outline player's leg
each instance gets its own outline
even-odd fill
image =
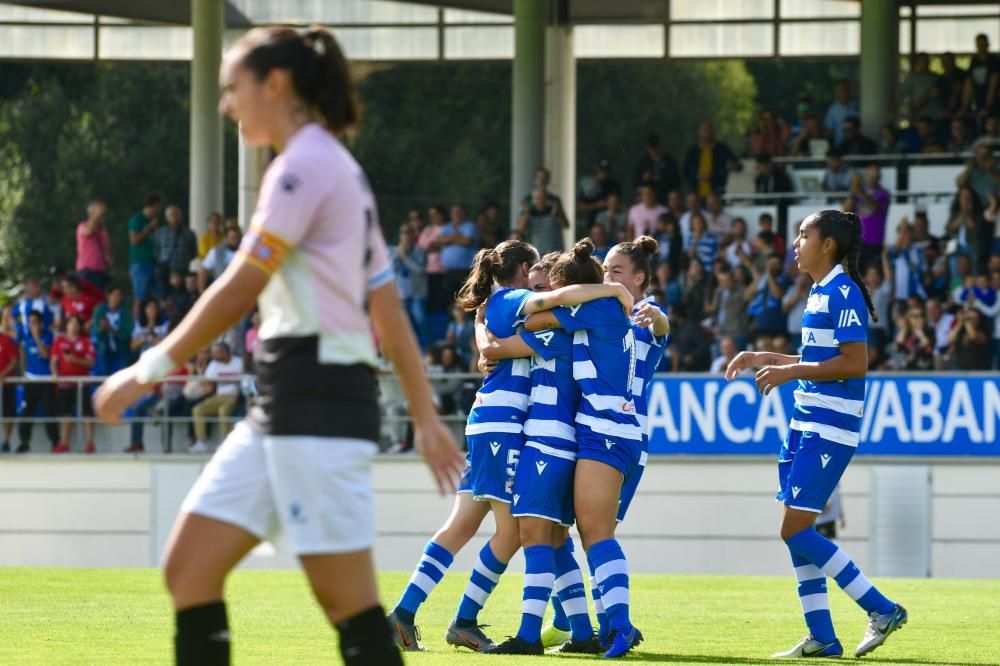
[[[552,535],[555,548],[556,576],[554,589],[559,599],[560,607],[565,609],[570,627],[570,640],[561,644],[558,653],[575,653],[596,654],[604,651],[591,623],[587,606],[585,587],[581,570],[574,555],[574,545],[566,527],[556,525]]]
[[[572,559],[572,541],[568,535],[568,528],[561,525],[554,525],[553,545],[556,557],[556,584],[550,599],[553,612],[553,621],[542,629],[541,638],[544,648],[559,647],[571,638],[571,627],[569,619],[559,598],[559,578],[570,570],[565,568],[568,564],[561,551],[568,545],[570,549],[570,555]]]

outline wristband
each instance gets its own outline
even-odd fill
[[[135,377],[138,383],[144,385],[153,383],[165,377],[177,368],[177,364],[163,348],[158,346],[150,349],[143,353],[136,365]]]

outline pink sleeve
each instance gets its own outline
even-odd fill
[[[329,190],[318,174],[313,171],[279,158],[273,162],[263,178],[258,202],[251,221],[251,230],[264,231],[282,238],[288,246],[298,245],[306,235],[315,218],[317,210]]]

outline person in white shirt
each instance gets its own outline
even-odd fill
[[[679,224],[681,232],[683,238],[687,238],[691,232],[691,219],[693,215],[697,214],[706,219],[709,214],[702,206],[701,198],[695,193],[689,193],[685,199],[686,207],[686,211],[679,217]]]
[[[205,389],[211,394],[196,405],[192,411],[196,442],[189,450],[194,453],[203,453],[209,450],[207,443],[208,435],[208,417],[217,417],[220,428],[220,435],[225,438],[230,428],[229,420],[237,406],[240,395],[240,381],[204,381]],[[240,376],[243,372],[243,362],[240,357],[232,355],[228,344],[219,341],[212,347],[212,360],[208,365],[205,372],[206,378],[218,380],[227,376]]]
[[[740,351],[733,338],[729,336],[726,336],[721,339],[719,346],[720,352],[720,356],[714,359],[710,367],[710,374],[724,374],[729,364],[736,356]],[[752,376],[751,370],[743,370],[738,376]]]
[[[228,227],[225,233],[224,241],[213,247],[205,257],[200,267],[198,275],[199,293],[203,293],[210,283],[222,275],[238,252],[242,237],[239,227]]]
[[[735,217],[724,211],[723,201],[719,195],[713,192],[707,196],[706,201],[707,214],[705,216],[709,231],[713,233],[721,238],[730,232]]]

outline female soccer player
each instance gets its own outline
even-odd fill
[[[774,658],[839,657],[844,651],[833,629],[827,596],[826,575],[834,578],[840,587],[870,615],[867,630],[855,653],[858,658],[880,646],[892,632],[907,621],[907,610],[880,594],[843,550],[817,532],[813,526],[853,456],[860,439],[867,366],[868,315],[878,319],[860,273],[861,223],[856,214],[826,209],[807,218],[802,224],[793,248],[799,268],[814,278],[803,320],[801,357],[765,352],[741,352],[728,365],[725,377],[730,381],[746,368],[757,368],[756,385],[763,396],[786,382],[798,379],[793,416],[778,459],[779,490],[775,498],[783,503],[780,535],[789,548],[798,583],[800,602],[810,634],[789,650],[775,654]]]
[[[397,606],[388,617],[400,646],[408,650],[419,650],[419,636],[415,621],[416,611],[444,575],[459,550],[472,538],[487,513],[493,509],[497,532],[481,550],[456,616],[446,633],[447,643],[480,651],[493,647],[493,641],[479,628],[478,615],[511,558],[520,547],[517,526],[510,514],[514,473],[523,442],[523,427],[530,389],[528,358],[501,360],[483,381],[467,420],[466,433],[468,444],[467,464],[450,519],[425,548],[424,553]],[[602,285],[568,287],[549,294],[531,294],[530,266],[539,260],[536,249],[525,242],[514,240],[501,242],[496,248],[479,250],[469,277],[459,294],[459,305],[470,311],[484,306],[487,325],[494,334],[503,337],[511,336],[527,315],[539,311],[545,303],[575,305],[585,300],[625,294]]]
[[[346,664],[402,664],[377,596],[371,549],[375,537],[371,464],[379,434],[379,412],[373,368],[377,358],[369,327],[373,325],[385,355],[395,363],[414,418],[419,446],[441,490],[456,487],[463,458],[435,411],[415,340],[391,280],[392,270],[376,217],[375,202],[360,166],[334,136],[357,120],[350,69],[335,39],[322,28],[301,35],[292,29],[262,28],[250,31],[227,52],[221,68],[222,96],[219,110],[235,120],[249,145],[271,145],[279,154],[266,171],[254,215],[237,257],[174,331],[135,365],[110,377],[96,396],[101,418],[111,422],[154,383],[231,327],[258,302],[261,315],[258,355],[260,399],[246,420],[235,427],[207,466],[183,504],[166,553],[165,578],[176,609],[175,661],[181,665],[228,664],[230,647],[223,586],[227,574],[258,543],[280,529],[289,548],[297,554],[321,607],[340,635],[340,651]]]

